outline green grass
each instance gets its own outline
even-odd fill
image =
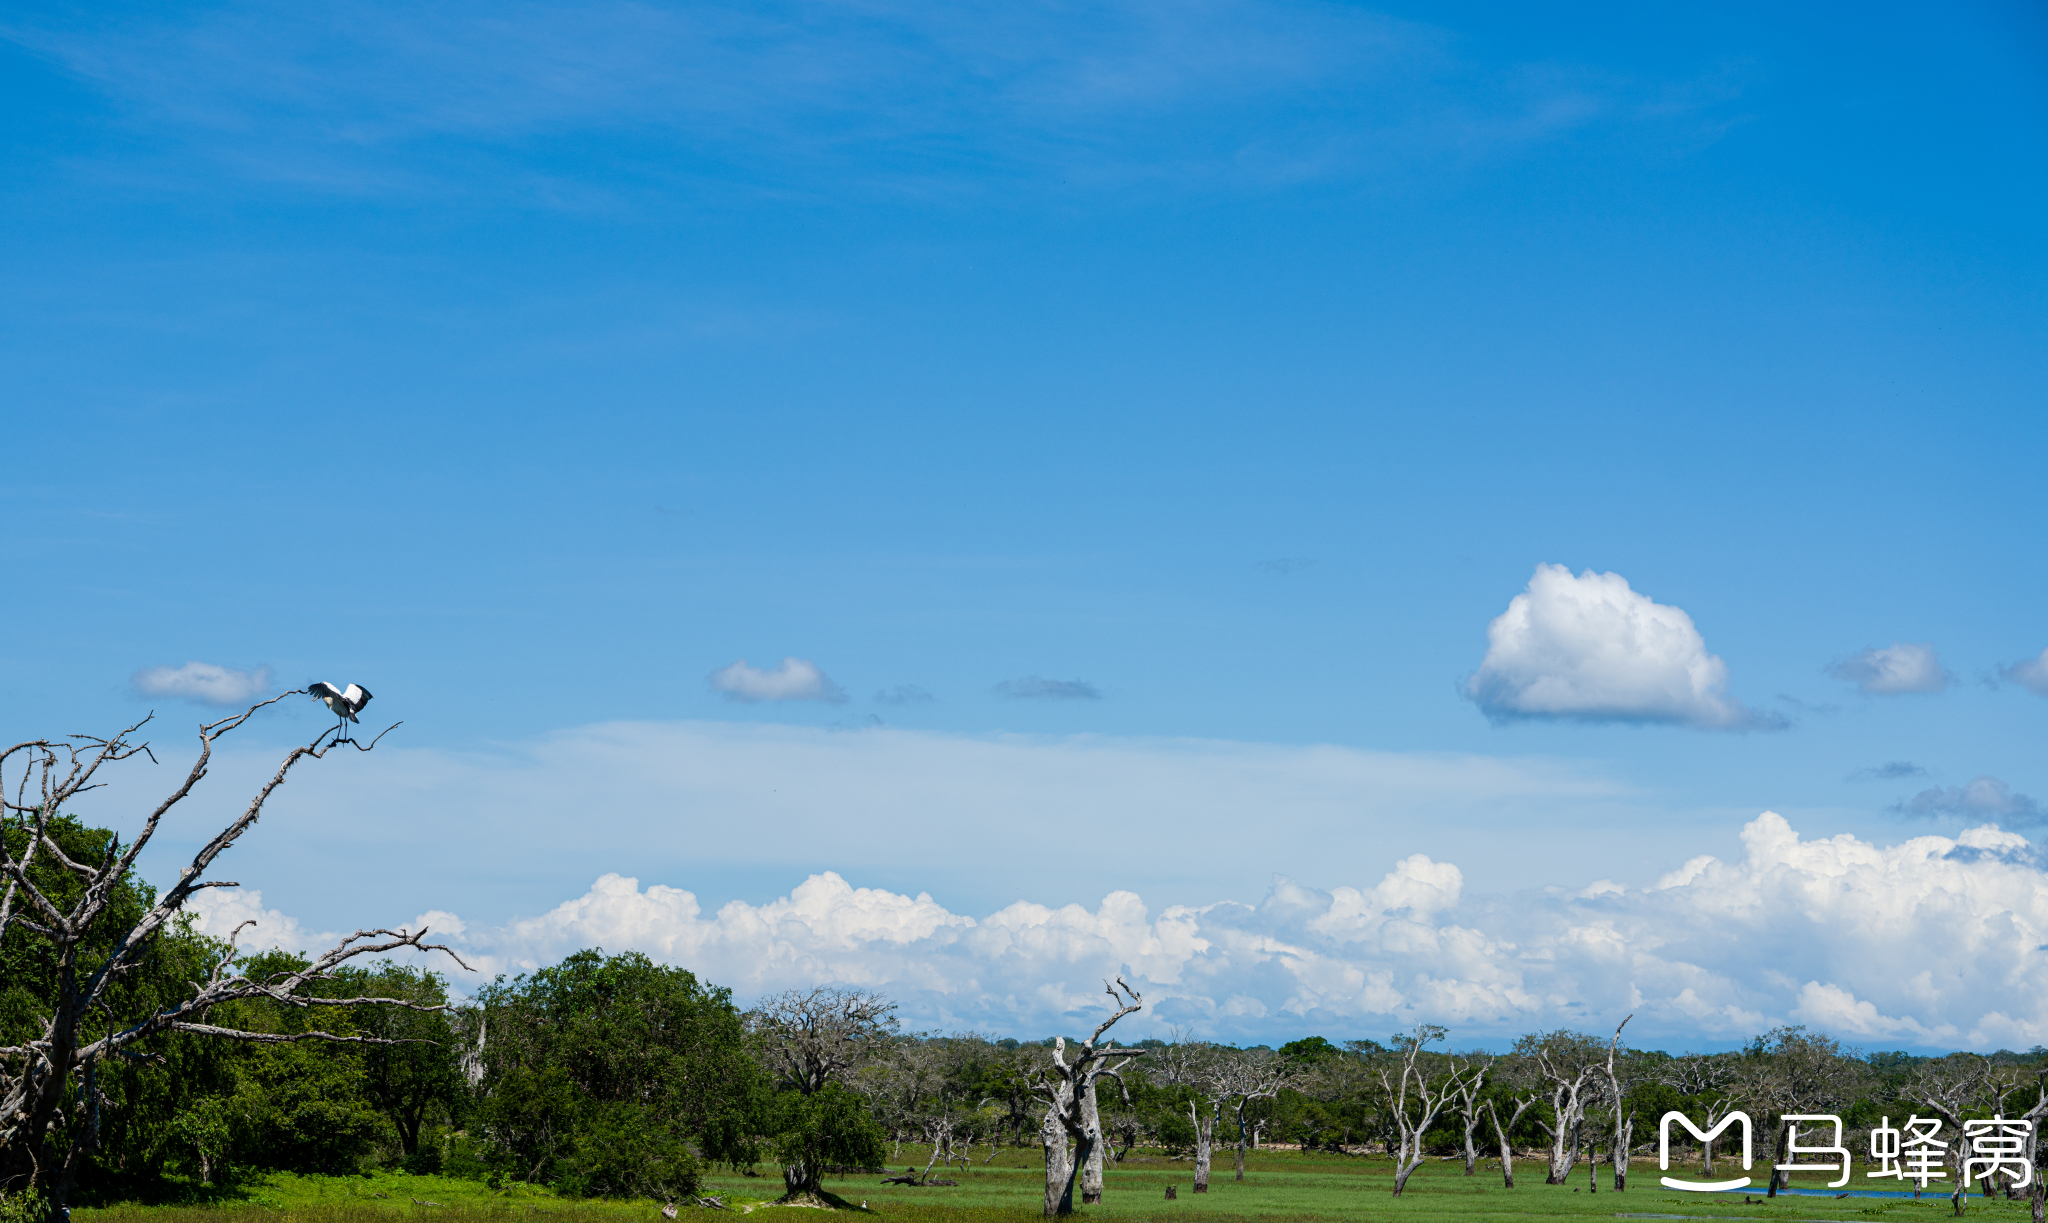
[[[1235,1181],[1228,1152],[1222,1152],[1207,1195],[1191,1194],[1192,1165],[1142,1153],[1108,1172],[1104,1201],[1082,1213],[1108,1223],[1330,1223],[1359,1220],[1402,1223],[1504,1223],[1509,1220],[1610,1220],[1629,1215],[1722,1219],[1838,1220],[1842,1223],[1932,1223],[1952,1216],[1949,1200],[1932,1190],[1921,1200],[1784,1196],[1766,1204],[1745,1205],[1741,1194],[1692,1194],[1662,1188],[1653,1160],[1637,1162],[1626,1193],[1613,1193],[1604,1167],[1601,1192],[1588,1194],[1583,1164],[1570,1186],[1543,1186],[1540,1161],[1517,1162],[1517,1189],[1506,1191],[1496,1170],[1463,1177],[1460,1163],[1433,1161],[1414,1176],[1402,1198],[1392,1198],[1392,1163],[1386,1159],[1286,1152],[1255,1152],[1243,1183]],[[393,1211],[417,1223],[662,1223],[652,1203],[571,1201],[525,1185],[494,1191],[479,1182],[381,1172],[365,1177],[269,1176],[255,1179],[203,1206],[120,1206],[74,1212],[74,1223],[256,1223],[255,1214],[284,1223],[395,1223]],[[828,1178],[826,1189],[887,1223],[1026,1223],[1040,1218],[1043,1172],[1033,1151],[1005,1150],[992,1163],[937,1173],[961,1181],[957,1187],[882,1186],[874,1175]],[[710,1178],[705,1189],[735,1206],[732,1216],[774,1214],[789,1223],[810,1223],[821,1216],[769,1203],[782,1189],[773,1168],[751,1177],[726,1172]],[[1966,1218],[1976,1223],[2017,1223],[2028,1218],[2026,1203],[1972,1196]],[[891,1167],[923,1166],[922,1154],[906,1146]],[[723,1213],[685,1207],[689,1223],[714,1223]],[[1820,1188],[1823,1177],[1800,1177],[1800,1187]],[[1180,1186],[1177,1201],[1163,1199],[1168,1184]]]

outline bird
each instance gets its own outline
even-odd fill
[[[309,685],[307,692],[339,716],[337,731],[345,728],[344,723],[357,721],[357,714],[372,700],[372,694],[358,685],[352,683],[342,689],[325,682],[316,682]]]

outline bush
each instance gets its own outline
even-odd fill
[[[694,1196],[699,1188],[700,1167],[686,1140],[645,1108],[625,1102],[592,1108],[581,1124],[572,1153],[563,1161],[555,1187],[567,1196],[637,1197],[668,1201]]]

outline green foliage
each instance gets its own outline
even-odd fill
[[[880,1164],[886,1154],[886,1135],[869,1114],[863,1101],[840,1085],[832,1082],[813,1094],[785,1091],[774,1098],[769,1122],[775,1156],[788,1169],[801,1169],[802,1183],[789,1185],[792,1190],[817,1191],[822,1168],[829,1165],[870,1166]]]
[[[553,967],[508,982],[502,978],[480,993],[484,1077],[474,1122],[485,1139],[485,1160],[520,1180],[555,1183],[581,1194],[671,1197],[694,1191],[700,1160],[750,1164],[756,1157],[769,1091],[728,990],[702,986],[689,971],[657,965],[638,952],[609,957],[593,950],[576,953]]]
[[[32,1187],[10,1193],[0,1192],[0,1223],[47,1223],[50,1212],[48,1201],[40,1191]]]
[[[1310,1065],[1320,1064],[1343,1056],[1343,1050],[1321,1036],[1312,1036],[1285,1043],[1278,1051],[1282,1057]]]

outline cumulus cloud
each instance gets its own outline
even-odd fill
[[[1900,643],[1888,647],[1867,649],[1831,663],[1825,670],[1830,677],[1856,685],[1862,693],[1874,695],[1893,695],[1940,692],[1955,678],[1943,667],[1932,645]]]
[[[2019,684],[2039,696],[2048,697],[2048,649],[2044,649],[2039,656],[1998,667],[1999,673],[2003,678]]]
[[[779,701],[811,700],[837,704],[846,700],[843,690],[809,660],[787,657],[774,669],[753,668],[743,659],[711,673],[707,678],[710,687],[732,701],[744,703]]]
[[[1067,680],[1049,680],[1034,675],[1003,681],[994,687],[998,695],[1010,699],[1059,700],[1100,700],[1103,694],[1095,685],[1081,679]]]
[[[1747,708],[1726,695],[1727,666],[1709,651],[1690,617],[1680,608],[1662,605],[1637,592],[1619,574],[1587,571],[1575,577],[1563,565],[1539,564],[1528,586],[1488,628],[1489,648],[1479,668],[1466,682],[1464,692],[1491,720],[1558,719],[1592,722],[1654,722],[1723,729],[1749,729],[1782,725],[1782,720]]]
[[[483,974],[531,969],[584,946],[639,950],[751,996],[819,982],[874,987],[899,997],[916,1026],[1045,1035],[1095,1015],[1097,979],[1124,972],[1148,999],[1133,1036],[1181,1024],[1215,1036],[1269,1040],[1312,1032],[1381,1031],[1419,1021],[1446,1023],[1460,1039],[1497,1040],[1551,1026],[1602,1028],[1633,1011],[1632,1034],[1676,1042],[1744,1038],[1778,1022],[1805,1022],[1844,1036],[1937,1046],[2022,1047],[2048,1040],[2048,975],[2037,971],[2038,948],[2048,941],[2048,875],[2036,866],[2024,837],[1987,827],[1882,846],[1848,835],[1805,840],[1778,814],[1765,812],[1742,828],[1740,860],[1698,855],[1647,888],[1602,880],[1573,892],[1557,887],[1504,896],[1470,895],[1457,865],[1413,853],[1367,882],[1320,891],[1277,877],[1260,902],[1151,907],[1134,891],[1114,890],[1093,906],[1017,901],[978,917],[953,911],[930,897],[855,885],[835,872],[817,872],[780,899],[706,909],[693,892],[612,873],[550,911],[486,929],[442,913],[416,919],[448,934]],[[244,911],[263,913],[259,896],[209,895],[201,916],[214,934]]]
[[[2023,825],[2045,822],[2048,816],[2039,803],[2027,795],[2016,792],[2003,780],[1988,775],[1979,776],[1962,786],[1929,788],[1896,805],[1894,810],[1904,814],[1926,818],[1998,819],[2008,823]]]
[[[159,666],[141,669],[130,678],[133,688],[140,696],[178,699],[198,704],[221,706],[245,705],[263,696],[274,687],[272,669],[266,665],[244,670],[191,660],[180,667]]]

